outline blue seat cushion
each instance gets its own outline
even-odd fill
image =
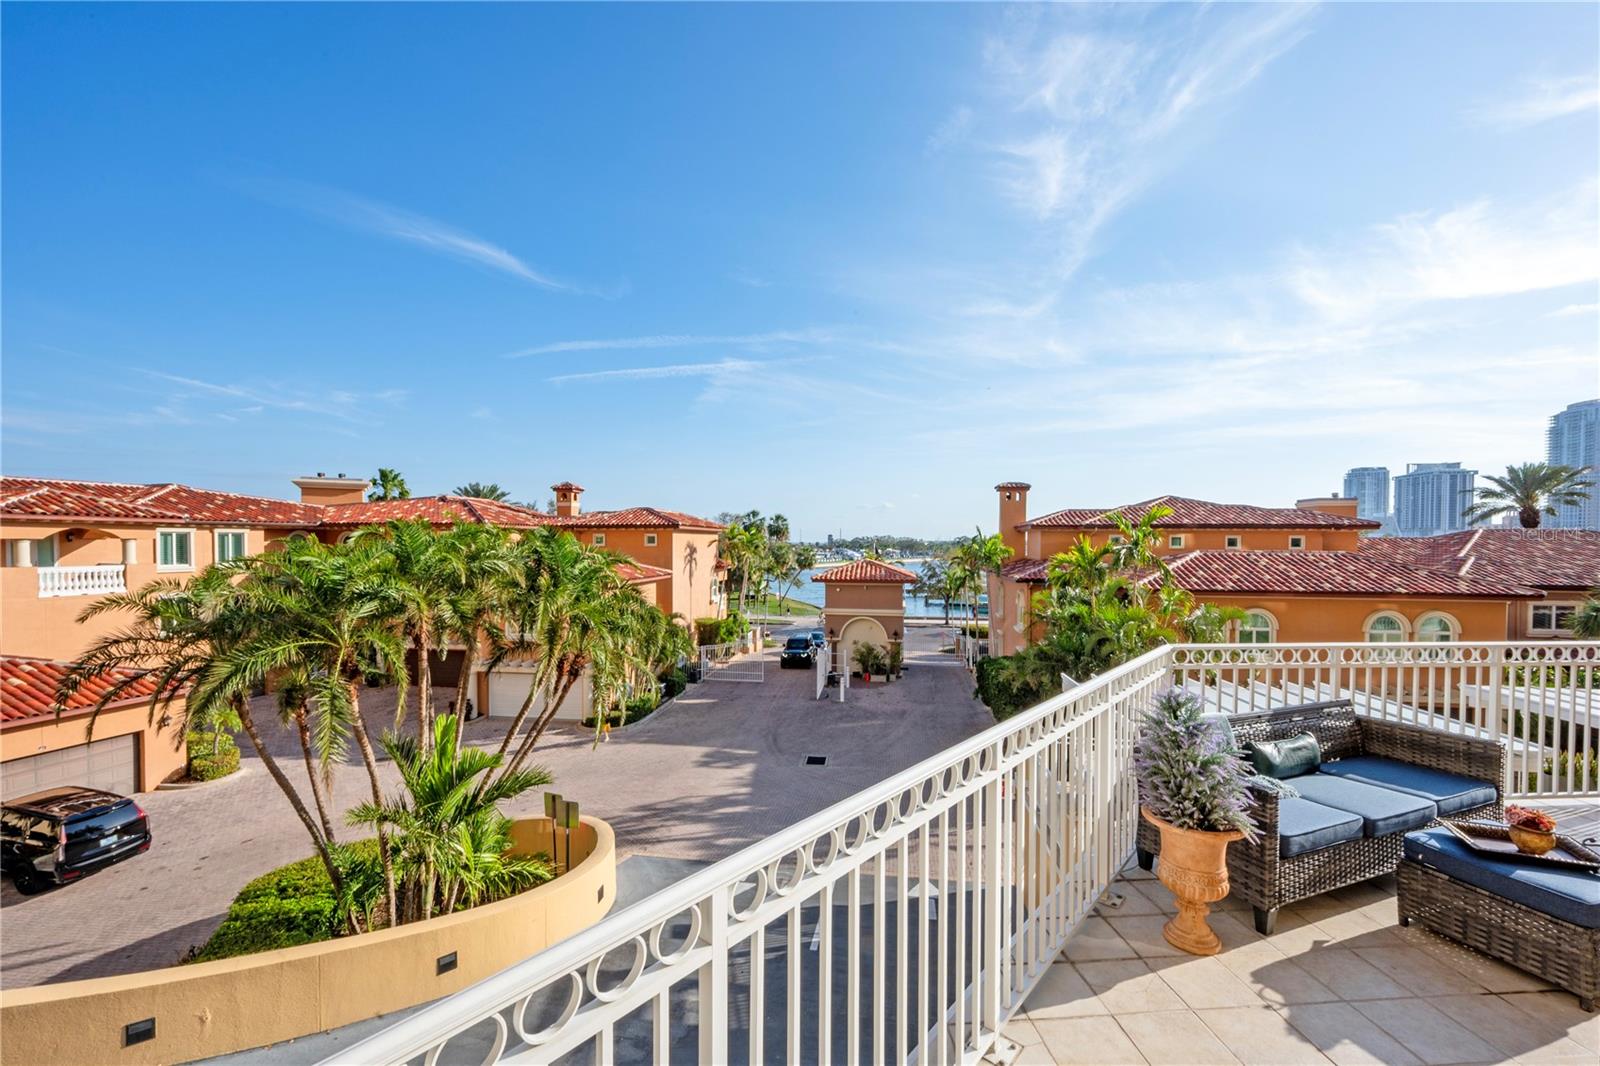
[[[1321,773],[1403,792],[1433,801],[1442,816],[1495,802],[1496,790],[1492,783],[1458,774],[1414,765],[1398,760],[1375,756],[1359,756],[1321,764]]]
[[[1361,839],[1364,824],[1359,816],[1335,809],[1301,798],[1286,797],[1279,800],[1279,813],[1280,855],[1285,858],[1303,854],[1338,843]]]
[[[1600,873],[1557,867],[1526,860],[1496,858],[1474,850],[1441,826],[1407,834],[1402,845],[1405,857],[1424,864],[1452,878],[1586,929],[1600,929]]]
[[[1437,817],[1437,808],[1433,801],[1407,793],[1319,772],[1292,779],[1291,784],[1305,799],[1359,816],[1363,819],[1363,832],[1367,837],[1376,838],[1425,826]]]

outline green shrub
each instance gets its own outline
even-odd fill
[[[234,738],[226,732],[191,732],[187,738],[188,772],[190,779],[197,781],[210,781],[226,776],[238,770],[240,763],[240,753]]]
[[[664,686],[663,699],[671,699],[682,693],[688,687],[688,675],[682,667],[673,667],[662,679]]]
[[[1003,720],[1061,691],[1059,664],[1051,661],[1046,653],[1030,648],[1016,655],[1005,657],[987,657],[978,661],[976,669],[976,697],[989,707],[997,720]]]
[[[654,693],[640,695],[626,701],[619,707],[613,708],[607,712],[606,717],[613,727],[631,724],[648,716],[659,706],[659,701]],[[596,722],[595,716],[592,715],[582,720],[581,724],[587,728],[592,728]]]
[[[342,933],[344,928],[338,903],[320,857],[313,856],[273,870],[247,883],[236,895],[223,922],[204,945],[192,952],[185,961],[210,961],[330,939]],[[336,860],[342,865],[376,856],[376,841],[364,840],[340,847]]]

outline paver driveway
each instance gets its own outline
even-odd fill
[[[906,677],[898,683],[851,688],[848,703],[813,701],[813,673],[778,669],[775,650],[767,652],[765,683],[712,682],[700,683],[664,710],[595,747],[591,735],[572,731],[546,736],[536,759],[554,773],[556,789],[614,825],[620,853],[718,859],[984,728],[993,720],[971,696],[972,684],[953,658],[936,650],[949,639],[947,630],[909,629]],[[24,899],[6,882],[0,901],[0,983],[12,987],[121,973],[169,965],[215,930],[233,896],[247,880],[310,852],[304,831],[257,759],[247,755],[242,774],[202,789],[141,795],[157,838],[151,852],[63,889]],[[365,798],[365,774],[354,757],[335,772],[334,804],[341,811]],[[374,691],[365,710],[374,733],[393,722],[393,694]],[[498,744],[502,723],[487,719],[469,726],[469,743]],[[303,781],[297,750],[288,736],[282,738],[285,771]],[[507,810],[512,815],[541,812],[543,799],[536,791]],[[397,787],[398,777],[386,763],[381,766],[385,788]],[[825,768],[803,766],[807,754],[828,755]],[[269,717],[271,698],[263,700],[257,717]]]

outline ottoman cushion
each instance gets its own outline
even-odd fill
[[[1415,795],[1319,772],[1292,779],[1292,784],[1304,799],[1362,817],[1364,834],[1371,839],[1426,826],[1437,818],[1437,807],[1432,801]]]
[[[1495,803],[1496,791],[1494,784],[1463,775],[1414,765],[1398,760],[1375,756],[1359,756],[1323,763],[1320,768],[1321,773],[1396,790],[1433,801],[1441,815],[1450,815],[1470,808]]]
[[[1404,855],[1459,881],[1584,928],[1600,929],[1600,873],[1573,870],[1517,859],[1502,859],[1480,853],[1456,838],[1448,829],[1437,827],[1407,834],[1403,843]]]

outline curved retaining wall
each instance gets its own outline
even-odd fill
[[[594,924],[607,914],[615,898],[616,847],[610,826],[587,816],[572,836],[575,865],[560,877],[516,897],[415,925],[220,961],[0,992],[0,1061],[19,1066],[81,1066],[88,1063],[145,1064],[182,1062],[260,1046],[326,1030],[426,1002],[460,990]],[[533,817],[513,823],[514,852],[553,854],[551,820]],[[127,1045],[124,1027],[154,1018],[154,1038]],[[455,968],[439,974],[441,958],[455,953]]]

